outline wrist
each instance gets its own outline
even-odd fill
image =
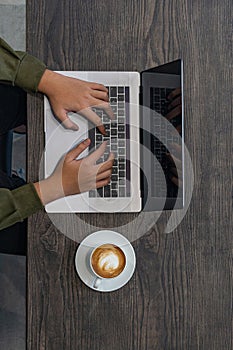
[[[44,205],[45,205],[60,198],[64,197],[64,191],[61,183],[59,186],[58,182],[57,180],[56,182],[52,175],[48,178],[40,181],[33,184],[40,199],[43,204]]]
[[[53,84],[54,80],[58,80],[57,79],[59,75],[59,74],[56,73],[48,69],[46,69],[43,74],[38,86],[38,91],[48,96],[53,90]]]

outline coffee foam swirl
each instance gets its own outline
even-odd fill
[[[102,277],[106,278],[110,278],[118,276],[123,270],[125,266],[125,256],[121,249],[118,247],[111,244],[106,244],[97,248],[94,252],[91,260],[92,266],[95,272]]]
[[[98,266],[102,269],[106,271],[112,271],[116,269],[119,265],[119,261],[118,256],[111,251],[109,251],[102,253],[99,257]]]

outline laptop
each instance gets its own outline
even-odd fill
[[[75,132],[63,128],[53,115],[48,99],[44,97],[44,123],[45,141],[44,170],[45,177],[50,175],[61,157],[80,142],[88,137],[91,139],[91,145],[80,157],[84,157],[97,148],[104,140],[109,140],[105,153],[99,162],[106,161],[110,151],[115,154],[111,180],[108,186],[80,194],[59,199],[46,205],[46,212],[52,213],[137,212],[143,211],[155,211],[175,209],[180,209],[184,207],[184,129],[183,106],[183,64],[181,59],[163,65],[146,70],[140,73],[136,72],[92,71],[88,72],[80,71],[59,71],[58,73],[83,80],[101,83],[107,87],[109,92],[109,100],[115,116],[114,120],[110,120],[106,113],[101,108],[95,107],[91,108],[101,117],[106,130],[106,136],[102,135],[95,126],[83,117],[76,113],[69,113],[69,118],[79,125],[79,131]],[[179,106],[172,106],[172,95],[176,96],[174,100],[179,101]],[[171,147],[180,153],[174,159]],[[173,110],[175,117],[167,118]],[[177,163],[172,160],[178,158],[179,172],[177,168]]]

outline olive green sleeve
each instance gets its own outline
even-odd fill
[[[40,200],[33,184],[30,183],[11,191],[7,189],[3,188],[0,189],[0,230],[10,226],[15,223],[23,220],[34,213],[43,208],[43,205]]]
[[[21,87],[22,88],[27,91],[35,92],[38,90],[38,86],[42,76],[46,68],[45,64],[36,58],[22,51],[15,51],[0,37],[0,81]]]

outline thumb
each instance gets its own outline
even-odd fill
[[[62,109],[62,110],[57,113],[56,114],[57,117],[61,122],[64,128],[74,130],[72,131],[76,131],[80,129],[79,128],[77,124],[76,124],[72,121],[71,120],[68,116],[67,113],[67,111]]]
[[[88,138],[79,144],[73,149],[69,152],[68,152],[66,157],[68,161],[71,161],[75,159],[89,146],[91,142],[89,138]]]

